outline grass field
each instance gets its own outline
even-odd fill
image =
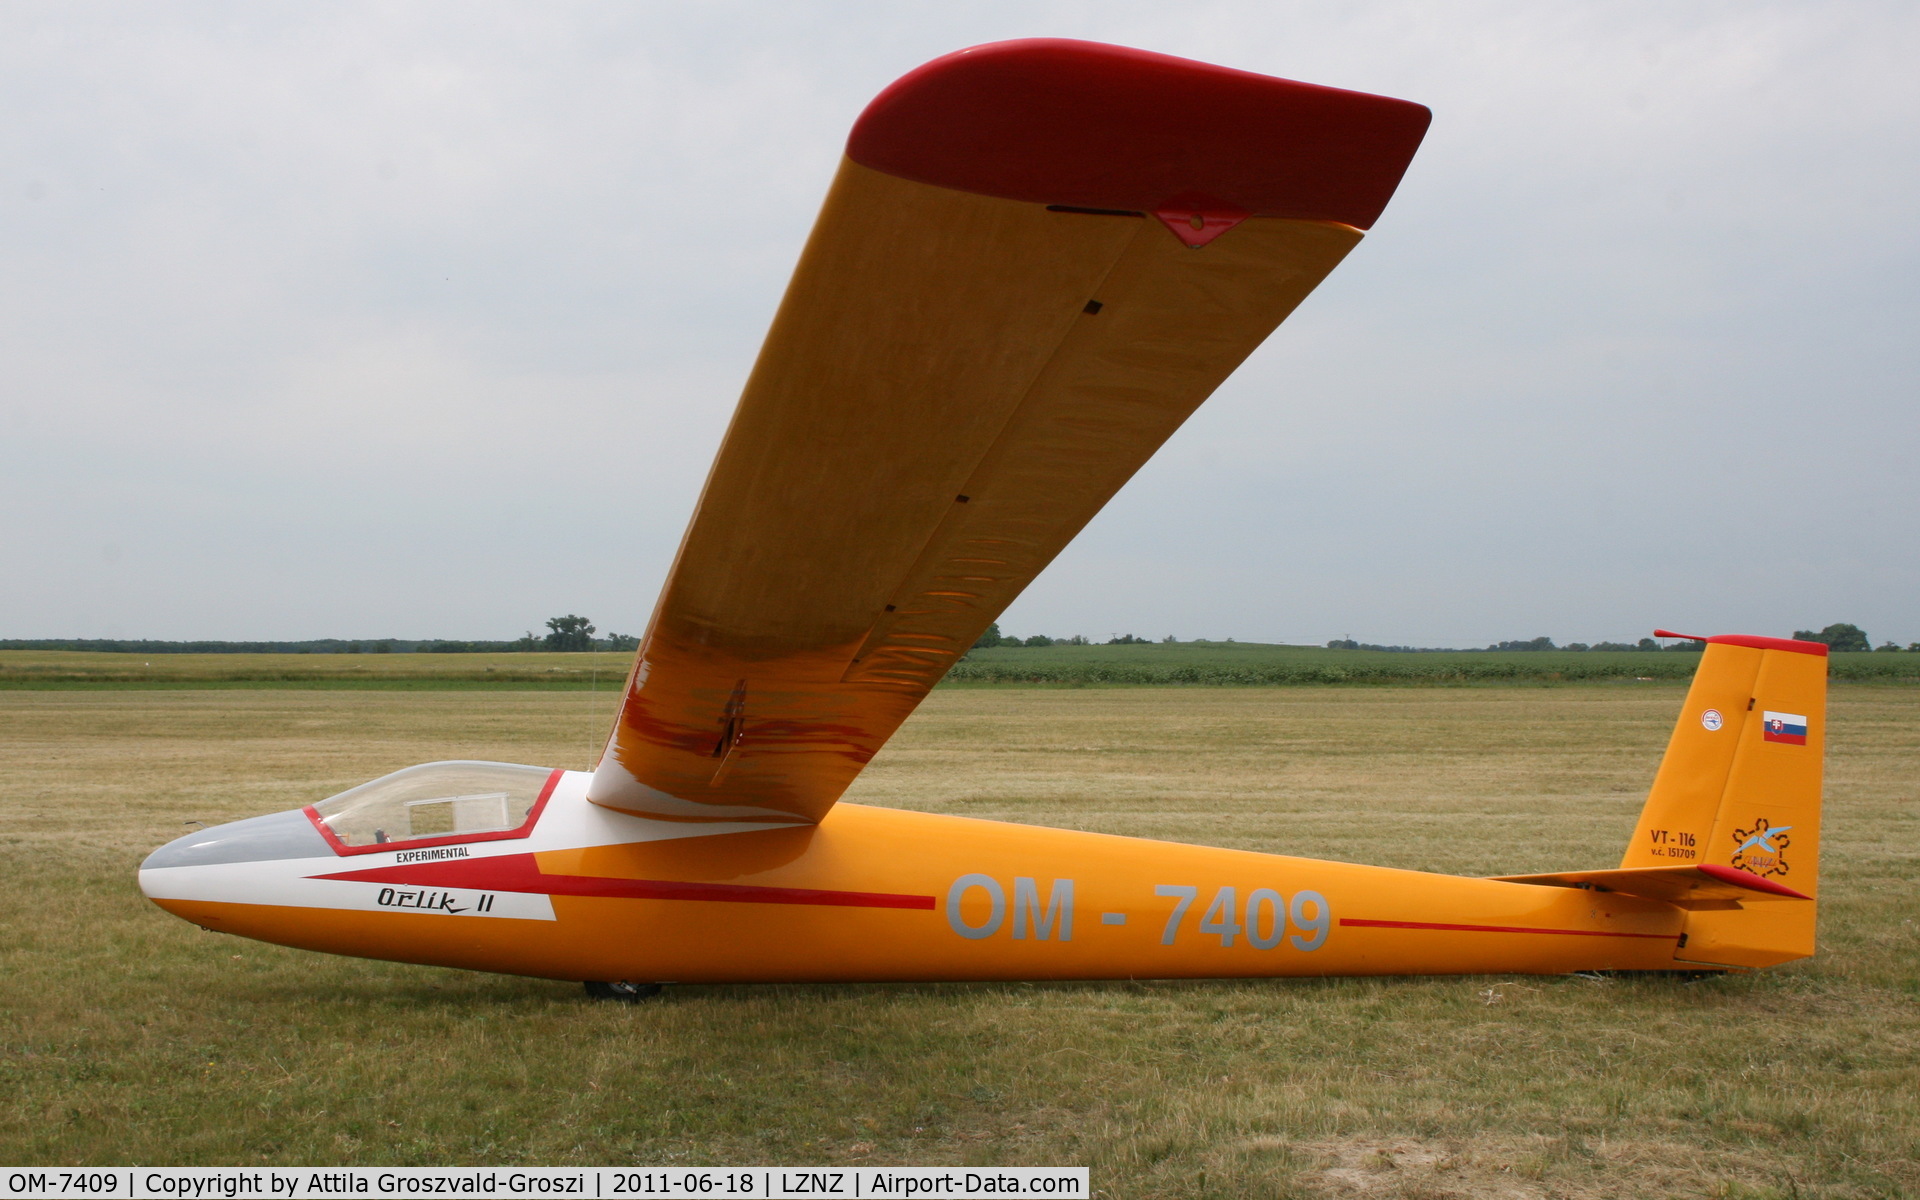
[[[1840,686],[1832,698],[1822,955],[1772,972],[1685,984],[1668,980],[1495,977],[1306,982],[679,988],[639,1007],[588,1003],[567,985],[317,956],[201,932],[148,906],[133,885],[138,860],[193,819],[215,822],[300,804],[406,763],[458,755],[583,767],[610,719],[609,697],[562,691],[10,690],[0,701],[0,1161],[12,1163],[755,1163],[1088,1164],[1107,1196],[1880,1197],[1920,1193],[1920,688]],[[871,803],[1471,874],[1610,865],[1617,860],[1683,692],[1659,682],[1641,687],[941,689],[859,781],[851,798]]]
[[[1260,686],[1315,684],[1376,684],[1635,683],[1688,680],[1699,661],[1695,654],[1679,652],[1386,652],[1234,642],[1189,642],[1173,644],[1094,645],[974,650],[953,667],[945,686],[1014,685],[1167,685]],[[630,652],[569,653],[143,654],[46,650],[0,650],[0,689],[240,687],[436,690],[471,688],[618,690],[632,656]],[[1920,652],[1835,654],[1829,672],[1838,681],[1920,683]]]

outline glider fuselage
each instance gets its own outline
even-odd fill
[[[1175,978],[1673,969],[1687,914],[1671,905],[1614,893],[1503,882],[845,804],[817,824],[706,824],[633,817],[586,801],[587,773],[559,772],[522,835],[465,842],[393,843],[342,854],[307,809],[201,831],[157,852],[141,872],[141,887],[166,910],[207,928],[304,949],[551,978],[660,982]]]

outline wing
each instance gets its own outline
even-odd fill
[[[665,817],[819,819],[948,668],[1184,420],[1353,247],[1390,197],[1429,121],[1424,107],[1096,44],[1037,39],[984,46],[936,60],[896,82],[863,113],[729,428],[639,652],[589,797],[606,806]]]

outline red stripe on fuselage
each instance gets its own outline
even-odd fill
[[[1663,939],[1678,940],[1679,934],[1668,935],[1617,931],[1577,930],[1418,922],[1349,918],[1340,918],[1340,926],[1431,930],[1438,931],[1540,934]]]
[[[462,889],[596,897],[837,906],[932,910],[936,898],[925,896],[697,882],[545,874],[540,871],[531,853],[448,861],[403,864],[320,875],[313,878]]]

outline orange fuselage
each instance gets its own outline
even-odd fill
[[[974,980],[1309,976],[1674,968],[1688,914],[1669,904],[1612,893],[1459,877],[843,804],[817,825],[705,825],[612,814],[585,801],[586,774],[565,774],[524,838],[343,855],[314,838],[319,854],[275,860],[157,866],[142,871],[142,886],[166,910],[210,929],[318,951],[552,978],[647,981]]]

